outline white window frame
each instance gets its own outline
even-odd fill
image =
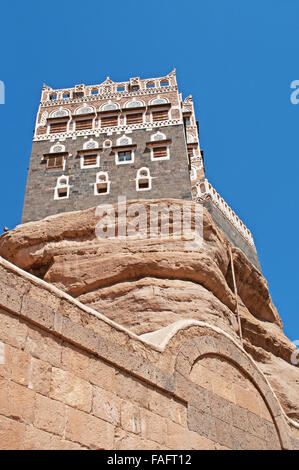
[[[152,189],[152,177],[151,177],[149,168],[145,167],[141,167],[137,172],[136,181],[136,191],[148,191]],[[139,183],[138,185],[140,179],[148,179],[149,183],[149,187],[147,188],[139,188]],[[145,170],[147,171],[147,175],[145,178],[144,176],[140,176],[141,171],[142,171]]]
[[[58,177],[57,180],[56,186],[54,192],[54,200],[58,200],[67,199],[69,198],[70,187],[69,184],[69,176],[61,175],[63,176]],[[67,191],[67,195],[62,197],[59,197],[59,189],[66,189]],[[63,180],[61,179],[66,179],[66,184],[61,185],[60,180]]]
[[[166,145],[167,151],[167,156],[165,157],[154,157],[154,147],[151,147],[151,161],[155,161],[168,160],[170,159],[170,145],[164,144],[163,146],[163,140],[159,141],[155,141],[155,142],[159,142],[159,145],[155,146],[158,147],[165,147]],[[161,146],[160,143],[160,141],[161,142]]]
[[[96,174],[96,181],[94,184],[94,195],[97,196],[104,196],[109,194],[110,192],[110,188],[111,182],[109,179],[109,177],[108,172],[101,171]],[[108,184],[107,185],[107,192],[103,193],[98,193],[97,189],[97,185],[102,183],[99,181],[98,180],[100,175],[105,175],[106,179],[104,183]]]
[[[97,154],[97,163],[93,165],[84,165],[84,157],[89,155],[87,154],[82,154],[80,157],[80,168],[83,169],[94,168],[98,168],[100,165],[100,152],[99,154],[98,149],[95,149],[95,153]]]
[[[115,164],[117,165],[130,164],[134,163],[135,159],[135,154],[134,150],[130,149],[132,150],[127,150],[131,152],[131,160],[127,161],[119,161],[119,154],[120,152],[124,152],[126,150],[120,150],[115,152]]]

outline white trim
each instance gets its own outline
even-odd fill
[[[152,189],[152,178],[150,174],[150,170],[146,167],[143,167],[137,170],[136,183],[136,191],[148,191]],[[144,179],[148,180],[149,186],[148,184],[148,188],[139,188],[139,180],[143,180]],[[142,176],[140,175],[141,171],[146,171],[147,175],[146,176]]]
[[[65,146],[59,142],[58,142],[56,143],[55,143],[51,146],[50,151],[50,153],[56,153],[65,152]],[[56,147],[61,147],[62,149],[57,152],[58,151],[54,151],[55,146]]]
[[[132,145],[132,138],[127,136],[128,135],[123,134],[122,136],[117,139],[116,144],[120,146],[122,145],[123,146],[128,145]],[[128,142],[121,143],[122,139],[126,139]]]
[[[99,146],[98,142],[94,140],[91,137],[88,141],[83,144],[83,148],[84,150],[89,149],[87,150],[92,149],[93,149],[97,150]],[[89,147],[87,146],[91,143],[95,144],[94,147]]]
[[[110,99],[109,102],[104,104],[100,107],[100,111],[110,111],[112,112],[120,109],[120,107],[118,103],[112,102]],[[116,107],[112,109],[105,109],[105,107],[109,106],[112,105]]]
[[[117,165],[130,164],[134,163],[135,157],[135,152],[132,150],[127,150],[131,152],[131,160],[125,161],[119,161],[119,155],[117,155],[121,152],[126,152],[123,150],[118,150],[120,151],[115,151],[115,164]]]
[[[108,172],[101,171],[96,174],[96,182],[92,185],[94,185],[94,194],[95,196],[99,196],[106,195],[110,193],[110,188],[111,182],[109,179],[109,177]],[[102,183],[107,184],[107,191],[104,193],[99,193],[97,190],[97,185]],[[100,176],[105,176],[105,180],[99,180]]]
[[[54,190],[54,200],[68,199],[69,197],[69,188],[70,190],[69,181],[69,176],[61,175],[63,176],[58,177],[57,180],[56,186]],[[62,197],[59,197],[59,190],[62,189],[66,189],[67,193],[67,195]],[[64,180],[66,180],[66,183],[64,184],[61,183],[62,178]]]
[[[76,108],[74,113],[72,113],[76,116],[78,116],[86,114],[92,114],[96,112],[95,107],[91,105],[87,105],[87,103],[84,103],[84,104]],[[82,112],[82,113],[78,111],[83,110],[89,110],[87,109],[91,109],[91,111]]]
[[[166,135],[163,133],[159,131],[155,133],[156,134],[151,135],[151,141],[159,142],[159,141],[163,142],[163,140],[166,140]],[[161,137],[159,139],[155,139],[156,135],[157,136]]]

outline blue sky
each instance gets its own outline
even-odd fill
[[[108,2],[87,0],[83,2],[53,0],[48,2],[28,1],[1,2],[1,37],[0,78],[6,85],[5,105],[0,105],[1,178],[0,193],[0,233],[4,225],[11,228],[20,223],[35,118],[43,81],[54,88],[73,86],[78,83],[100,83],[108,76],[118,82],[138,75],[142,78],[165,75],[176,66],[179,85],[184,97],[192,93],[200,126],[201,146],[204,150],[207,177],[253,233],[264,274],[269,283],[271,295],[283,320],[285,331],[292,341],[299,338],[298,303],[298,175],[299,107],[290,103],[291,82],[299,78],[299,37],[298,28],[299,0],[208,0],[195,0],[180,2],[176,0],[132,0]]]

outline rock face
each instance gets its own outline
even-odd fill
[[[243,335],[243,345],[267,376],[288,415],[299,420],[299,368],[291,364],[291,355],[296,348],[284,335],[281,320],[269,294],[266,280],[239,249],[232,247],[222,232],[216,227],[207,211],[203,211],[203,242],[198,246],[186,237],[123,239],[98,239],[95,228],[99,221],[94,208],[87,210],[62,214],[19,226],[2,236],[0,240],[0,255],[16,265],[54,285],[96,310],[139,335],[149,333],[182,319],[193,319],[207,322],[220,328],[239,340],[236,312],[237,302],[240,315]],[[180,200],[162,200],[167,205],[177,204],[181,209],[189,205],[194,216],[194,203]],[[159,200],[140,201],[149,215],[151,205],[160,204]],[[231,250],[238,294],[236,303],[230,257]],[[128,201],[128,207],[137,201]]]

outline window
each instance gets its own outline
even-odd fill
[[[118,154],[118,161],[119,163],[132,162],[132,152],[131,150],[128,150],[124,151],[119,151]]]
[[[168,86],[169,84],[168,80],[163,80],[160,82],[160,86]]]
[[[158,111],[153,111],[152,114],[152,120],[155,121],[162,121],[167,120],[169,119],[168,112],[167,110],[162,110]]]
[[[132,85],[131,87],[131,91],[138,91],[139,90],[139,86],[137,85]]]
[[[66,92],[67,93],[63,93],[63,98],[66,99],[70,97],[70,93]]]
[[[97,166],[98,159],[98,155],[97,154],[94,154],[90,155],[84,155],[83,158],[84,159],[83,164],[84,167]]]
[[[150,172],[148,168],[142,168],[137,171],[136,184],[136,190],[139,191],[151,190],[151,179]]]
[[[147,82],[146,84],[146,88],[151,88],[155,87],[155,86],[154,82]]]
[[[127,114],[126,117],[126,124],[128,125],[132,124],[141,123],[143,122],[143,114],[141,113],[136,113],[132,114]]]
[[[118,117],[117,115],[115,116],[106,116],[101,118],[101,127],[110,127],[117,126],[118,124]]]
[[[57,94],[50,94],[49,99],[50,100],[56,100],[57,98]]]
[[[66,132],[67,130],[67,122],[63,121],[65,122],[51,123],[50,126],[50,133],[59,133]]]
[[[54,198],[55,200],[60,199],[65,199],[69,197],[69,189],[68,178],[70,177],[62,176],[58,178],[57,181],[56,187],[54,193]]]
[[[94,194],[96,195],[109,194],[110,190],[110,183],[107,172],[99,172],[96,177],[96,182],[94,185]]]
[[[98,89],[92,89],[91,91],[91,95],[97,95],[99,93]]]
[[[82,120],[76,121],[76,130],[79,130],[92,129],[92,123],[93,123],[92,119],[85,119],[87,120]]]
[[[107,148],[111,147],[112,145],[112,141],[110,140],[105,140],[103,144],[104,147]]]
[[[135,99],[132,100],[126,103],[125,108],[131,108],[144,107],[144,103],[140,101],[138,101]]]
[[[64,156],[48,156],[47,161],[47,169],[51,170],[52,169],[64,169],[64,165],[65,161]]]
[[[84,92],[74,92],[74,93],[73,97],[76,98],[80,98],[84,96]]]
[[[115,110],[119,109],[118,105],[115,103],[109,103],[107,104],[102,106],[101,111],[106,111]]]
[[[167,146],[155,147],[153,149],[153,159],[167,158],[168,156],[168,151]]]
[[[65,109],[59,108],[61,109],[54,111],[55,112],[51,113],[51,117],[53,118],[60,117],[68,117],[69,115],[68,111]]]
[[[191,158],[193,157],[194,153],[194,149],[192,148],[188,148],[188,157]]]
[[[125,91],[125,87],[124,86],[120,86],[118,87],[117,88],[117,92],[124,91]]]
[[[185,116],[184,121],[186,127],[191,125],[190,117],[186,117]]]
[[[169,102],[164,98],[157,98],[152,100],[151,99],[150,105],[155,105],[166,104]]]

